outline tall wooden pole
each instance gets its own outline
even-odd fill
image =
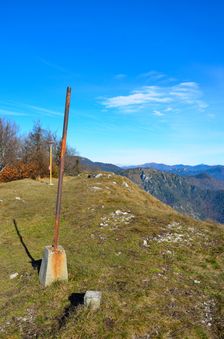
[[[59,233],[60,215],[61,207],[62,187],[64,171],[64,162],[66,150],[67,129],[68,125],[68,121],[70,104],[71,88],[67,86],[66,99],[65,105],[64,120],[63,131],[61,144],[60,161],[59,177],[58,182],[58,187],[56,205],[55,221],[54,228],[54,232],[53,245],[54,251],[58,251],[59,237]]]
[[[50,165],[49,163],[50,176],[50,180],[49,185],[53,185],[52,180],[52,154],[53,142],[49,142],[50,152],[50,157],[49,161]]]

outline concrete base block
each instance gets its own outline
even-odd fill
[[[98,291],[86,291],[84,298],[84,305],[91,308],[92,310],[96,310],[100,308],[101,299],[102,295],[102,292]]]
[[[41,264],[39,275],[39,279],[41,284],[45,287],[51,285],[53,282],[58,281],[67,281],[68,279],[67,262],[66,255],[65,251],[62,246],[58,246],[58,250],[56,251],[55,252],[52,246],[46,246],[44,250],[43,257]]]

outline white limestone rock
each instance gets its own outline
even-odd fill
[[[84,304],[87,308],[88,307],[93,310],[96,310],[100,308],[101,299],[102,295],[102,292],[98,291],[86,291],[84,298]]]

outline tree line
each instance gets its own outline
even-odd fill
[[[59,162],[60,164],[60,155],[61,143],[54,132],[43,128],[39,122],[35,122],[31,131],[25,136],[21,137],[18,132],[18,128],[15,124],[0,117],[0,181],[8,181],[31,177],[32,178],[43,177],[49,175],[49,143],[53,141],[53,175],[57,177]],[[79,172],[79,159],[74,149],[70,147],[67,147],[65,162],[65,173],[71,175],[77,175]]]

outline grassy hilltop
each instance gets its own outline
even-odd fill
[[[44,246],[52,244],[54,215],[57,184],[51,187],[44,181],[23,180],[0,185],[0,274],[1,278],[0,291],[0,338],[129,338],[133,339],[160,338],[224,338],[224,332],[224,296],[223,292],[224,282],[224,258],[223,253],[224,243],[223,226],[219,224],[200,222],[181,215],[140,189],[128,179],[108,173],[95,178],[88,178],[86,173],[76,177],[66,177],[63,185],[62,218],[60,232],[60,244],[65,248],[68,261],[69,279],[68,283],[57,283],[45,289],[39,285],[37,268]],[[83,294],[87,290],[102,290],[102,304],[99,311],[93,312],[85,308],[81,303]],[[17,272],[18,276],[10,280],[10,275]]]

